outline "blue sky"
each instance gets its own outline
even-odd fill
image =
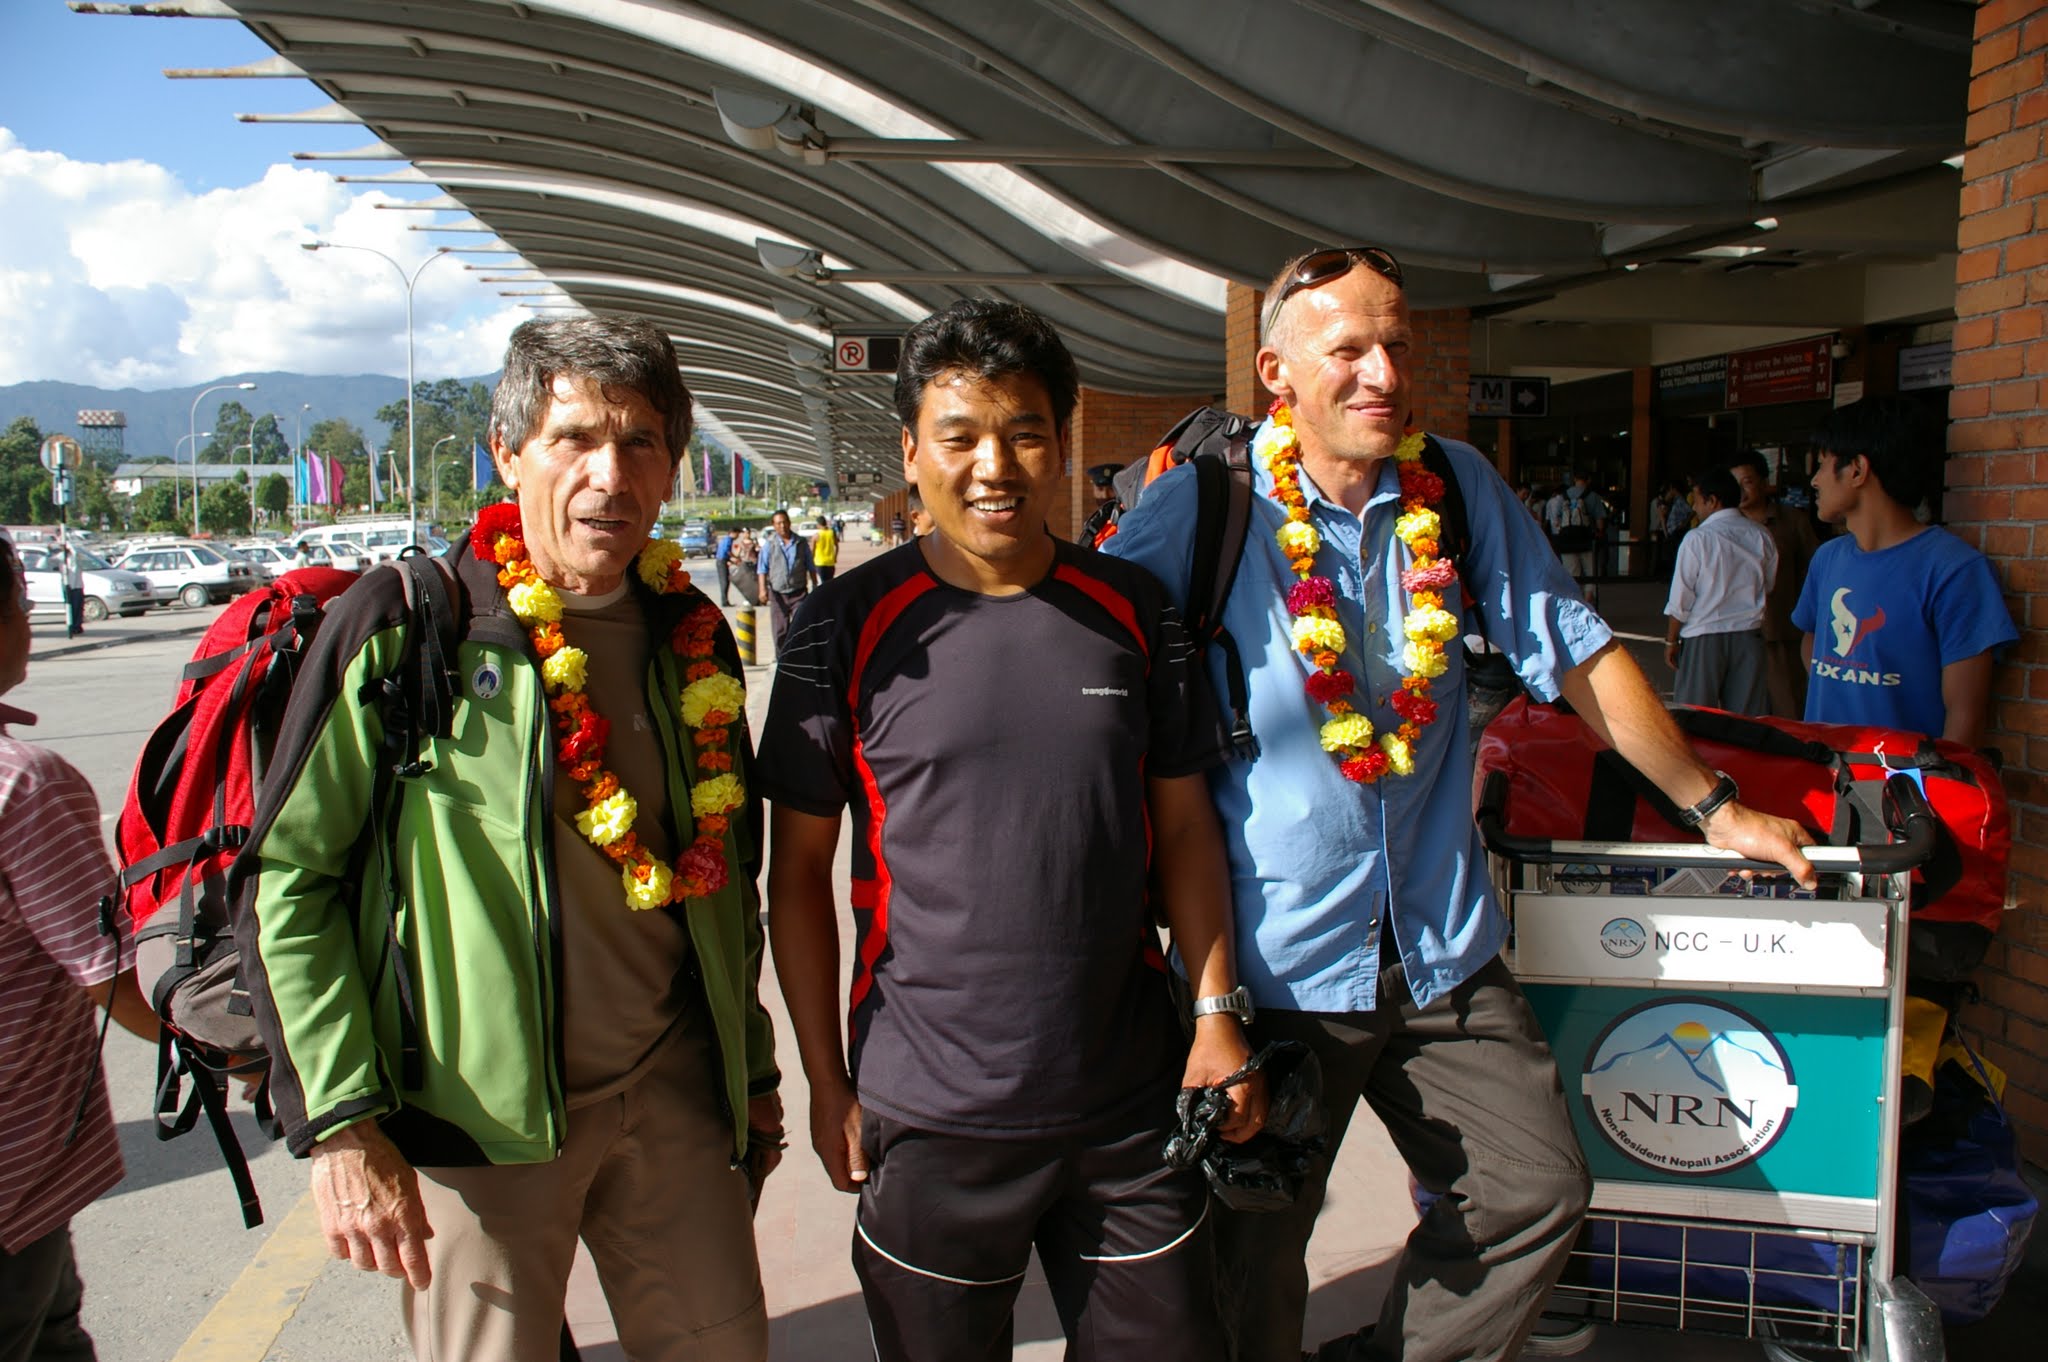
[[[306,80],[170,80],[165,68],[227,68],[269,58],[271,50],[237,21],[73,14],[61,0],[0,0],[0,221],[8,224],[0,276],[0,385],[37,379],[149,388],[181,386],[244,370],[404,373],[404,295],[392,267],[361,251],[302,252],[297,245],[315,236],[379,249],[409,268],[430,255],[435,240],[405,229],[425,221],[423,214],[376,211],[377,201],[435,193],[434,189],[340,185],[336,173],[387,174],[397,163],[293,163],[293,151],[351,150],[375,139],[361,126],[238,124],[238,112],[296,112],[329,102]],[[417,290],[415,340],[421,378],[491,371],[518,312],[450,260],[426,271]]]
[[[294,151],[348,150],[372,140],[366,130],[354,127],[249,125],[235,122],[235,114],[295,112],[329,102],[319,88],[304,80],[171,80],[162,74],[166,68],[229,68],[270,57],[273,52],[237,21],[137,18],[75,14],[60,0],[0,0],[0,124],[10,127],[26,146],[91,162],[138,158],[165,166],[193,190],[238,186],[258,180],[273,162],[288,161]]]

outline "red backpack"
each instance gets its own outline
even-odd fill
[[[299,670],[331,600],[358,580],[354,573],[316,567],[294,570],[236,600],[210,626],[183,672],[175,703],[142,748],[117,828],[121,872],[109,924],[134,940],[137,981],[162,1023],[156,1108],[159,1139],[186,1133],[204,1113],[220,1144],[250,1227],[262,1222],[252,1178],[227,1116],[225,1079],[231,1075],[260,1084],[268,1061],[239,972],[234,932],[241,878],[229,875],[253,825],[274,745]],[[450,573],[421,554],[398,561],[416,625],[400,681],[373,698],[413,759],[421,733],[451,732],[455,616]],[[259,1085],[256,1096],[259,1120],[271,1119]],[[184,1079],[191,1082],[191,1096],[179,1103]]]

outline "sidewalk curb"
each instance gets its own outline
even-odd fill
[[[132,633],[85,643],[71,644],[30,653],[29,661],[34,662],[121,646],[132,643],[202,634],[210,627],[210,622],[171,629]]]

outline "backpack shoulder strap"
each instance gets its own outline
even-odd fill
[[[461,587],[447,561],[417,550],[400,555],[397,564],[410,623],[407,659],[410,673],[404,681],[422,735],[440,738],[451,737],[456,686],[455,658],[459,635],[458,615]]]
[[[1466,556],[1472,544],[1472,535],[1469,511],[1462,487],[1449,455],[1434,436],[1425,435],[1421,461],[1425,468],[1439,477],[1445,489],[1439,512],[1443,528],[1442,543],[1445,552],[1459,567],[1461,579]]]
[[[1249,447],[1252,424],[1233,416],[1236,425],[1227,430],[1222,451],[1193,457],[1197,487],[1197,511],[1189,579],[1185,600],[1185,624],[1198,649],[1213,642],[1224,650],[1227,697],[1233,716],[1231,744],[1240,756],[1254,760],[1260,751],[1249,722],[1248,688],[1238,647],[1221,622],[1247,542],[1254,492]]]

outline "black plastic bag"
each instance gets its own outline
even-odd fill
[[[1213,1086],[1181,1090],[1175,1104],[1180,1127],[1167,1142],[1163,1154],[1168,1166],[1181,1170],[1201,1166],[1214,1195],[1233,1210],[1259,1212],[1279,1210],[1296,1202],[1309,1174],[1322,1163],[1326,1150],[1320,1065],[1312,1051],[1298,1041],[1275,1041],[1262,1048],[1244,1068]],[[1268,1119],[1258,1133],[1241,1144],[1226,1143],[1216,1132],[1230,1110],[1227,1090],[1261,1069],[1266,1074],[1269,1093]]]

